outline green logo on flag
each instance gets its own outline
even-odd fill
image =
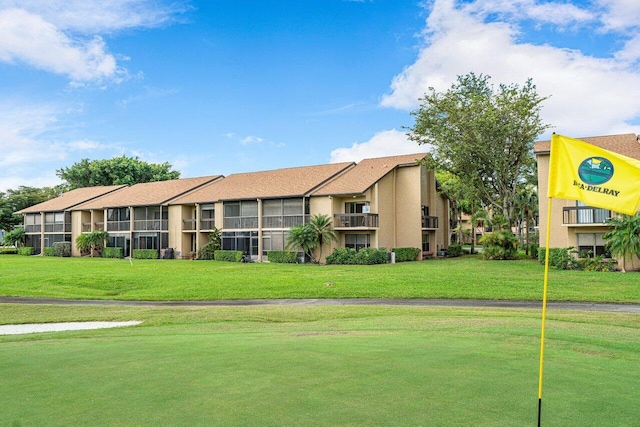
[[[581,180],[587,184],[592,185],[600,185],[605,183],[613,177],[614,170],[613,164],[608,159],[601,157],[591,157],[584,160],[580,165],[578,169],[578,173]]]

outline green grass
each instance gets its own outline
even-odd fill
[[[543,266],[532,260],[504,261],[484,261],[475,256],[467,256],[458,258],[371,266],[327,266],[257,263],[247,264],[210,261],[151,260],[132,260],[71,258],[0,256],[0,296],[13,296],[131,300],[199,300],[289,298],[447,298],[515,300],[540,300],[542,296]],[[639,273],[610,273],[575,271],[559,271],[551,269],[549,283],[549,301],[628,302],[640,303]]]
[[[409,307],[217,307],[199,308],[0,305],[0,324],[12,323],[93,320],[143,320],[140,326],[116,329],[7,336],[0,336],[0,425],[262,425],[361,426],[365,425],[512,426],[536,425],[538,359],[540,322],[538,310],[497,310]],[[547,327],[543,419],[547,426],[637,426],[640,395],[640,328],[637,315],[617,313],[549,312]]]

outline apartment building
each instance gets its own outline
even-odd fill
[[[535,143],[534,150],[537,159],[538,169],[538,178],[540,234],[540,246],[545,246],[547,227],[550,227],[550,247],[555,248],[573,247],[580,251],[589,252],[595,255],[606,255],[605,242],[601,236],[611,228],[605,224],[607,220],[617,214],[609,210],[588,206],[577,200],[553,199],[550,225],[546,223],[546,214],[548,207],[548,181],[549,169],[550,141],[540,141]],[[604,136],[579,138],[579,139],[607,150],[640,160],[640,146],[639,137],[634,134],[621,134]]]
[[[448,246],[449,226],[449,207],[447,198],[437,192],[435,175],[421,164],[424,153],[362,160],[357,164],[351,162],[280,169],[276,170],[192,178],[124,186],[74,190],[74,203],[62,203],[58,198],[48,202],[54,210],[43,210],[42,204],[23,210],[27,235],[32,246],[40,245],[37,252],[53,244],[53,240],[35,239],[44,232],[29,227],[30,215],[52,212],[65,219],[64,240],[73,242],[79,234],[96,230],[106,230],[109,234],[108,246],[122,247],[126,257],[135,249],[158,249],[171,248],[179,258],[195,252],[209,241],[209,233],[215,228],[221,231],[223,249],[239,250],[249,255],[256,261],[264,261],[268,251],[285,249],[288,229],[308,222],[310,215],[325,214],[332,218],[338,241],[327,243],[322,254],[327,255],[336,247],[350,247],[357,249],[368,247],[421,247],[423,256],[429,256]],[[87,200],[79,200],[85,194],[78,190],[86,191]],[[80,255],[74,246],[73,256]]]

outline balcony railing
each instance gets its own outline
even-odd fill
[[[25,228],[25,232],[28,233],[40,233],[41,231],[41,225],[39,224],[37,225],[26,225]]]
[[[258,229],[258,216],[254,217],[228,217],[224,218],[223,229]]]
[[[438,217],[434,216],[423,216],[422,219],[422,228],[429,229],[437,229],[439,224],[438,221]]]
[[[307,215],[281,215],[279,216],[263,216],[262,221],[262,227],[266,229],[274,228],[277,229],[285,229],[292,228],[299,225],[302,225],[306,222],[308,222],[309,216]]]
[[[364,213],[360,214],[334,214],[334,228],[378,228],[378,214],[368,213]]]
[[[70,232],[71,230],[71,224],[69,223],[45,223],[45,232],[50,232],[48,233],[55,232]]]
[[[168,230],[168,220],[134,220],[134,231],[153,231]]]
[[[82,232],[91,232],[91,222],[83,222],[82,225]]]
[[[107,231],[130,231],[130,221],[126,220],[128,221],[107,221]]]
[[[610,210],[601,209],[588,206],[576,206],[572,207],[563,207],[563,224],[571,225],[580,224],[604,224],[607,220],[611,218],[612,214]]]
[[[182,228],[183,231],[195,231],[196,229],[197,219],[183,219],[183,223]]]
[[[213,218],[202,218],[200,224],[200,229],[203,230],[212,230],[215,226],[215,219]]]
[[[104,230],[104,222],[94,222],[95,230]]]

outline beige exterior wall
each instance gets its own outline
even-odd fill
[[[191,219],[188,215],[191,206],[171,205],[173,206],[163,207],[163,209],[168,209],[168,229],[169,235],[168,246],[174,249],[174,253],[177,252],[184,253],[185,250],[184,245],[184,234],[182,230],[183,219]],[[187,216],[183,215],[187,212]]]
[[[82,224],[85,222],[90,222],[90,212],[82,211],[72,211],[71,214],[71,238],[72,256],[79,256],[81,255],[76,246],[76,238],[82,234]]]

